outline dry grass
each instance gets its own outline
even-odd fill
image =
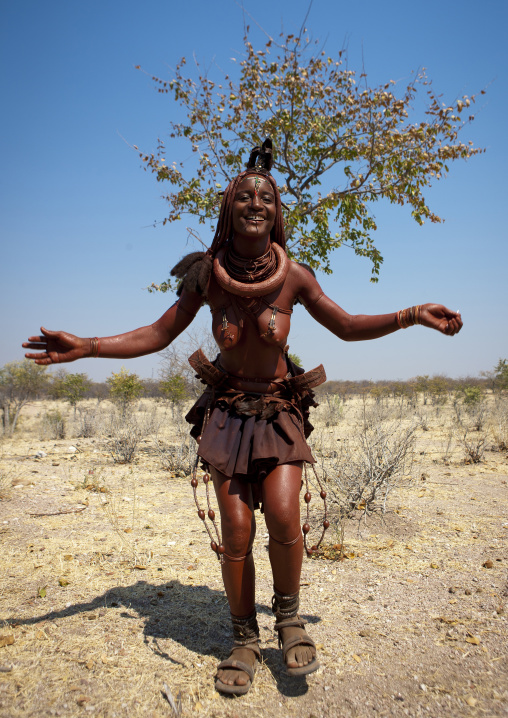
[[[182,705],[182,715],[224,716],[355,716],[404,715],[449,716],[504,715],[508,701],[506,599],[508,465],[506,452],[487,451],[481,465],[464,464],[463,447],[450,435],[453,407],[426,407],[428,430],[419,434],[413,471],[414,486],[396,490],[384,518],[369,516],[361,536],[349,528],[346,533],[346,560],[332,547],[337,538],[330,532],[326,559],[305,561],[302,579],[302,611],[320,651],[321,669],[307,679],[286,678],[272,628],[270,572],[266,548],[267,536],[262,517],[258,516],[258,535],[254,549],[263,657],[252,690],[244,698],[228,699],[215,693],[212,681],[217,663],[227,656],[231,638],[220,569],[195,510],[188,479],[163,469],[151,436],[141,439],[133,465],[115,465],[100,436],[78,439],[73,434],[71,413],[67,413],[68,439],[39,441],[38,425],[53,403],[41,402],[26,415],[18,435],[2,442],[0,470],[11,478],[6,497],[0,503],[0,531],[3,547],[0,566],[0,647],[0,677],[0,715],[11,718],[35,716],[170,716],[174,713],[163,693],[165,684]],[[316,415],[317,431],[330,446],[348,435],[348,421],[362,409],[359,401],[347,401],[337,426],[325,426]],[[157,436],[167,447],[178,434],[169,416],[158,410],[162,423]]]

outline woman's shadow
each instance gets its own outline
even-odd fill
[[[145,619],[143,631],[145,643],[149,643],[152,650],[163,659],[182,666],[182,662],[171,656],[159,643],[162,639],[172,639],[194,653],[214,656],[219,662],[227,657],[232,643],[228,604],[223,592],[201,585],[188,586],[174,579],[168,583],[151,583],[141,580],[132,585],[114,587],[86,602],[73,604],[59,611],[53,611],[30,618],[10,618],[8,623],[19,625],[33,625],[44,621],[62,619],[81,613],[105,611],[123,609],[119,615],[127,621],[141,618]],[[305,693],[308,687],[304,678],[289,678],[285,675],[279,651],[269,647],[262,650],[263,658],[277,683],[279,689],[284,695],[293,696]],[[258,604],[257,612],[272,615],[271,608]],[[315,616],[304,616],[311,624],[321,620]]]

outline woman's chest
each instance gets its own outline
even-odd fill
[[[270,345],[284,349],[289,334],[292,310],[287,299],[281,291],[275,292],[265,297],[250,298],[231,294],[215,286],[215,291],[209,292],[209,300],[212,317],[212,332],[221,350],[226,351],[233,349],[241,343]]]

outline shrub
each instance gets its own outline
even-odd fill
[[[408,424],[406,418],[401,414],[396,418],[386,418],[378,412],[365,409],[359,422],[348,431],[348,438],[341,442],[339,451],[325,452],[322,447],[315,449],[325,475],[330,501],[338,509],[337,520],[340,525],[346,519],[357,517],[361,520],[375,511],[385,512],[388,498],[393,489],[411,480],[411,469],[414,457],[414,448],[419,422],[412,421]]]
[[[106,381],[109,386],[110,399],[119,406],[122,414],[125,415],[129,406],[137,399],[141,396],[144,391],[143,385],[137,374],[128,372],[126,368],[122,367],[120,371],[111,375]]]
[[[42,418],[40,433],[41,439],[64,439],[66,434],[66,423],[63,416],[59,410],[51,410],[44,414]]]

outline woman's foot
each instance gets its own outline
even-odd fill
[[[272,610],[276,618],[275,629],[279,635],[279,645],[282,649],[284,662],[285,662],[288,675],[306,675],[313,672],[319,668],[319,663],[316,656],[316,648],[314,642],[308,635],[304,627],[307,622],[298,616],[299,600],[299,594],[292,594],[284,595],[275,590],[272,602]]]
[[[229,658],[219,664],[217,671],[215,687],[217,691],[235,695],[242,695],[248,692],[254,679],[254,673],[256,665],[261,656],[258,644],[259,634],[259,629],[255,610],[252,614],[242,617],[231,615],[233,628],[234,642]]]
[[[316,659],[316,650],[313,644],[306,643],[311,640],[303,627],[295,626],[291,627],[281,628],[279,632],[282,646],[294,644],[292,648],[286,649],[285,654],[285,663],[288,669],[296,669],[308,666],[315,661],[314,667],[307,672],[312,672],[318,668],[319,664]]]
[[[260,656],[260,651],[256,642],[245,646],[234,646],[228,659],[220,663],[217,671],[215,687],[219,692],[237,695],[242,695],[248,692],[252,684],[256,665]]]

